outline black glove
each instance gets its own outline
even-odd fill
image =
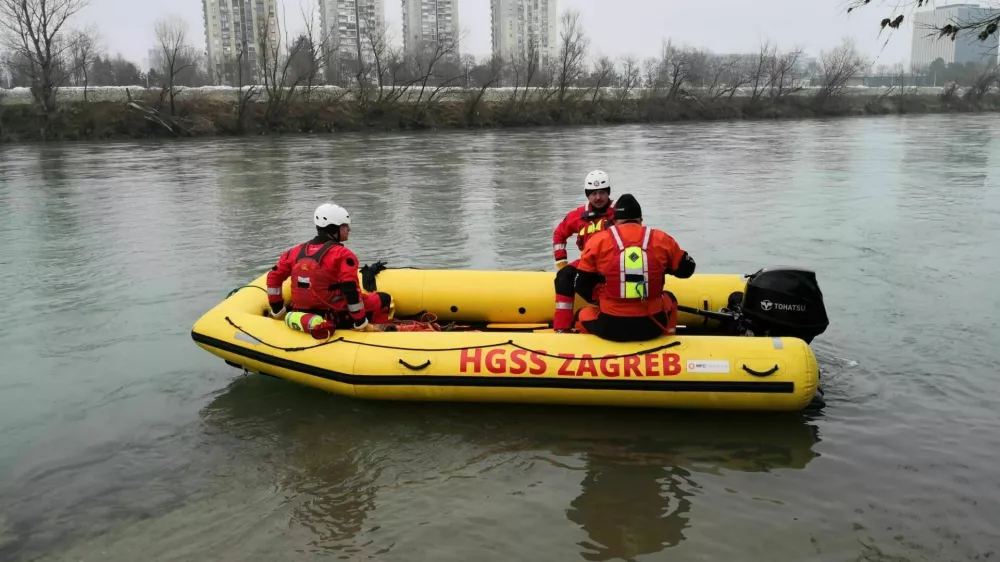
[[[361,268],[362,278],[362,286],[364,290],[370,293],[377,290],[376,278],[377,274],[387,268],[384,261],[378,261],[371,265],[366,265]]]

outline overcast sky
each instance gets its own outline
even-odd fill
[[[720,53],[754,51],[762,38],[771,38],[782,47],[801,46],[812,55],[836,45],[843,36],[853,36],[862,52],[880,57],[876,64],[891,64],[908,59],[912,31],[908,25],[901,26],[883,50],[884,36],[877,38],[878,22],[889,14],[888,9],[873,5],[851,15],[845,14],[846,0],[560,0],[557,9],[574,8],[579,10],[592,46],[592,52],[614,56],[632,54],[641,57],[656,55],[663,39],[669,37],[676,43],[701,47]],[[177,12],[189,21],[193,45],[204,50],[203,8],[201,0],[89,0],[89,5],[79,18],[99,25],[104,44],[111,54],[120,53],[134,61],[144,63],[149,49],[154,47],[153,24],[157,18],[169,12]],[[479,56],[488,54],[491,42],[489,0],[459,0],[460,23],[469,34],[461,52]],[[316,0],[278,0],[284,3],[290,33],[302,27],[301,6],[311,7]],[[401,0],[385,0],[388,23],[394,36],[400,36]],[[939,5],[955,1],[942,0]]]

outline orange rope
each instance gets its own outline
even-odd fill
[[[405,332],[416,331],[443,331],[444,329],[438,323],[438,317],[434,314],[430,312],[425,312],[416,320],[402,320],[392,319],[386,326],[383,331],[396,331]],[[458,328],[458,326],[453,325],[449,325],[448,329]]]

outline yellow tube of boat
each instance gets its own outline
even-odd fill
[[[554,272],[535,271],[431,270],[407,268],[390,268],[379,273],[376,278],[377,290],[391,294],[395,300],[396,314],[401,317],[412,316],[424,311],[432,311],[443,321],[490,323],[552,323],[555,306]],[[746,276],[739,274],[696,274],[686,280],[668,276],[665,287],[675,295],[680,305],[703,310],[717,311],[726,306],[730,294],[744,289]],[[718,323],[694,314],[679,312],[678,324],[690,326],[710,326]],[[283,286],[285,302],[290,301],[290,281],[286,280]],[[583,307],[586,303],[578,295],[575,304],[576,308]]]
[[[740,410],[801,410],[810,403],[818,385],[818,366],[809,345],[797,338],[703,336],[668,336],[645,342],[615,343],[591,335],[526,332],[398,332],[358,333],[339,329],[329,341],[320,342],[262,314],[267,307],[264,275],[238,291],[201,317],[191,331],[197,345],[237,366],[336,393],[365,399],[512,402]],[[544,312],[520,313],[518,308],[542,308],[544,298],[523,295],[512,303],[499,299],[498,294],[511,299],[547,284],[552,296],[551,274],[530,272],[476,272],[417,270],[390,270],[379,275],[379,288],[392,292],[402,313],[429,310],[448,320],[450,314],[460,320],[511,321],[511,310],[526,321],[545,319]],[[699,289],[693,276],[677,292],[687,295],[711,295],[711,291]],[[726,276],[708,277],[707,287],[727,287]],[[483,296],[475,288],[482,289],[490,273],[496,276]],[[473,280],[479,280],[457,294],[450,294]],[[505,284],[515,279],[523,280],[519,287]],[[491,307],[500,307],[501,314],[491,314]],[[419,295],[419,305],[407,301]]]

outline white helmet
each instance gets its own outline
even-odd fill
[[[610,178],[608,174],[602,170],[594,170],[587,175],[585,181],[585,192],[604,189],[611,190]]]
[[[314,222],[317,227],[325,227],[331,225],[350,225],[350,216],[346,209],[331,203],[324,203],[317,208],[314,214]]]

